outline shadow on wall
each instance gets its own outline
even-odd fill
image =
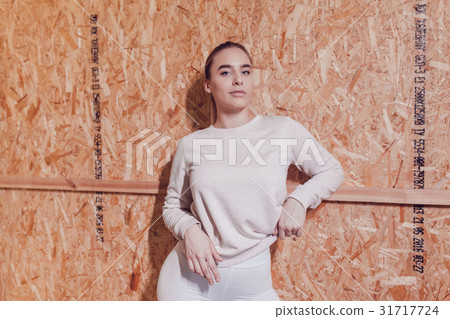
[[[157,300],[156,291],[159,274],[162,266],[165,259],[177,242],[177,241],[165,225],[161,216],[165,200],[165,191],[169,177],[172,163],[165,165],[160,175],[160,181],[161,185],[160,194],[155,195],[155,201],[151,215],[150,225],[155,224],[149,229],[148,234],[149,259],[150,263],[149,268],[151,272],[148,281],[144,285],[145,287],[140,297],[141,301],[152,300]],[[183,135],[205,128],[212,124],[210,120],[210,114],[211,102],[208,94],[204,91],[203,84],[203,75],[196,77],[189,89],[186,95],[185,103],[180,105],[185,108],[186,112],[177,106],[177,108],[170,118],[169,127],[173,129],[178,122],[184,123],[188,123],[189,127],[180,131],[188,132]],[[134,269],[130,279],[130,288],[133,292],[139,290],[139,282],[149,275],[142,273],[143,269]],[[174,116],[179,113],[183,116],[180,117]],[[176,127],[173,131],[177,131]]]

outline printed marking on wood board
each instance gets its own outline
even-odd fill
[[[94,175],[95,179],[102,179],[102,146],[101,123],[101,112],[100,105],[101,101],[100,82],[99,57],[98,36],[98,30],[97,23],[98,15],[93,13],[90,17],[91,27],[90,31],[91,35],[91,81],[92,99],[94,146]],[[95,198],[94,209],[95,213],[96,239],[101,242],[104,242],[103,213],[104,206],[103,205],[103,192],[95,192]]]
[[[427,4],[422,1],[416,1],[415,10],[415,32],[414,45],[416,52],[415,58],[414,97],[414,142],[414,161],[413,180],[415,189],[424,189],[425,181],[425,155],[426,145],[425,141],[426,125],[426,56],[426,14]],[[414,254],[413,257],[413,271],[420,273],[424,273],[425,261],[424,223],[425,217],[425,209],[424,205],[413,205],[413,240],[412,245]]]

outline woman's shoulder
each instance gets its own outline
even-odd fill
[[[300,122],[294,118],[287,115],[267,115],[263,117],[264,119],[262,122],[262,127],[268,128],[270,127],[278,131],[287,132],[285,134],[298,136],[298,134],[309,134],[308,130],[305,125]]]
[[[205,127],[204,129],[199,129],[193,132],[191,132],[183,136],[179,139],[178,143],[188,144],[192,142],[192,140],[196,139],[207,138],[209,137],[208,131]]]
[[[262,118],[265,125],[274,125],[287,126],[291,125],[296,122],[298,123],[300,123],[289,116],[285,115],[263,115]]]
[[[288,116],[282,115],[263,115],[262,118],[268,121],[277,122],[281,122],[286,121],[290,119]]]

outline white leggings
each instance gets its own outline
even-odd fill
[[[220,283],[214,282],[213,286],[209,285],[207,279],[191,271],[188,267],[187,259],[181,250],[181,244],[185,243],[180,240],[169,254],[164,262],[160,272],[157,287],[157,299],[161,301],[181,301],[216,300],[214,301],[229,300],[251,300],[280,301],[279,297],[272,287],[271,267],[270,252],[268,248],[258,255],[248,260],[236,265],[228,267],[218,267],[220,278]]]

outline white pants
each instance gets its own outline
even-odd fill
[[[180,249],[183,242],[180,240],[169,254],[164,262],[160,272],[157,287],[157,299],[161,301],[177,301],[214,300],[218,301],[225,300],[258,300],[275,301],[280,300],[272,285],[270,252],[269,248],[258,255],[242,263],[228,267],[218,267],[220,278],[220,283],[214,282],[213,286],[209,285],[207,279],[191,271],[188,267],[187,259]]]

